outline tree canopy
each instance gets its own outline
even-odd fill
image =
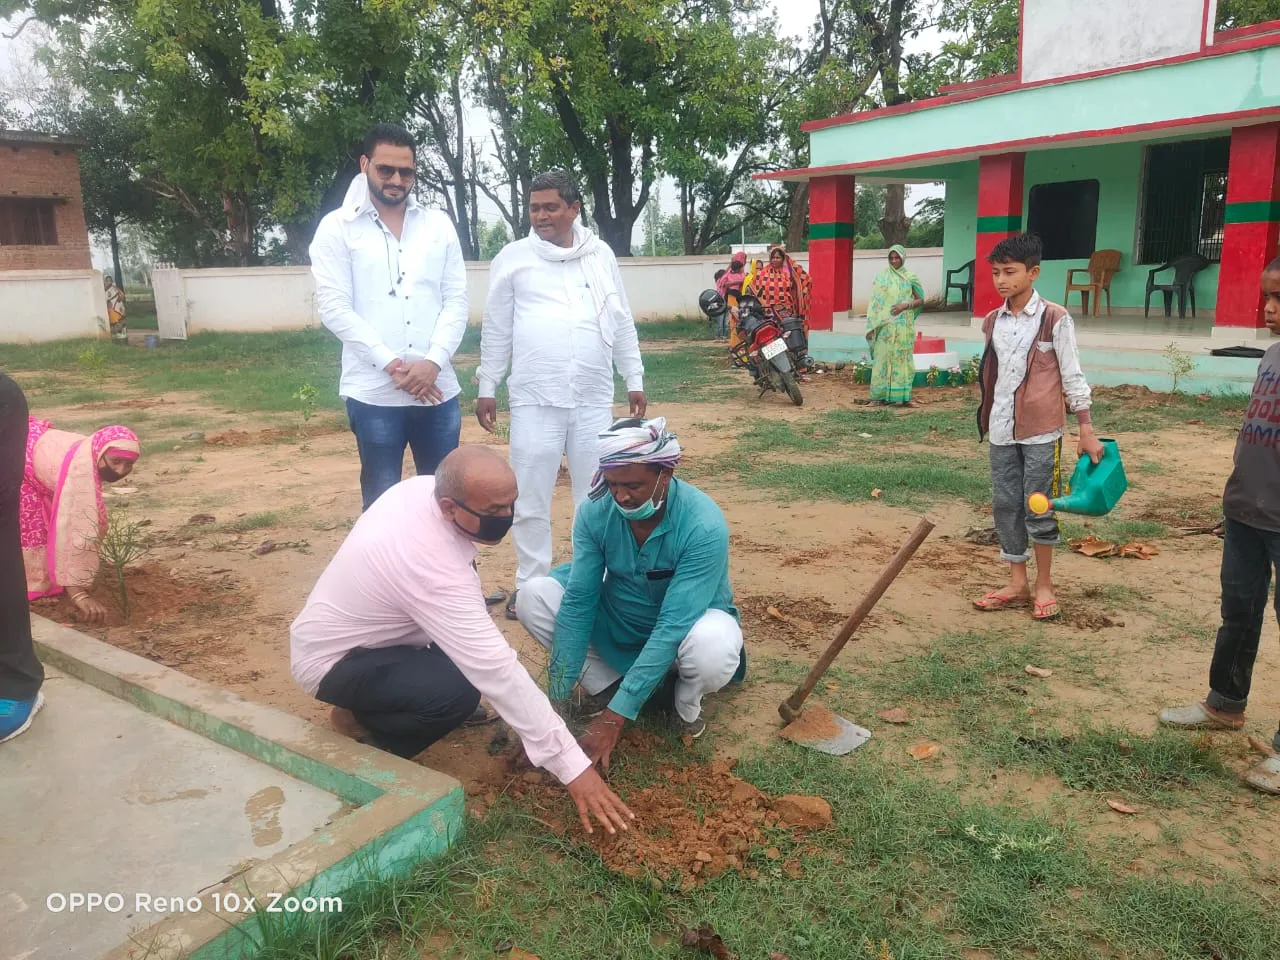
[[[338,205],[358,167],[360,136],[374,121],[400,122],[420,141],[418,197],[448,212],[468,258],[491,256],[500,234],[487,221],[496,207],[507,238],[529,232],[525,201],[534,173],[554,166],[570,170],[583,184],[586,217],[619,255],[630,254],[633,233],[651,207],[659,179],[674,193],[675,221],[659,210],[646,232],[667,252],[721,252],[745,234],[804,246],[807,222],[807,186],[761,183],[753,174],[808,165],[803,120],[934,95],[943,85],[1016,70],[1019,0],[821,0],[815,21],[799,36],[760,0],[0,0],[0,18],[42,29],[40,89],[21,97],[0,89],[0,124],[38,126],[85,142],[81,160],[88,222],[118,249],[121,227],[144,231],[156,256],[185,265],[302,263],[319,217]],[[907,214],[901,186],[859,195],[859,226],[865,242],[916,242],[936,235],[935,210],[916,228]],[[1220,30],[1280,17],[1280,0],[1220,0]],[[923,52],[919,38],[937,31],[942,40]]]

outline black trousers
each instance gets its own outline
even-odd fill
[[[479,704],[480,694],[438,647],[397,646],[381,648],[358,648],[350,652],[327,673],[317,690],[317,698],[334,706],[351,710],[358,722],[370,731],[377,747],[405,758],[411,758],[468,720]]]
[[[1210,672],[1210,692],[1206,701],[1211,708],[1230,713],[1243,713],[1246,707],[1263,624],[1267,609],[1273,567],[1280,567],[1280,534],[1261,530],[1228,518],[1225,522],[1225,533],[1221,571],[1221,609],[1222,623],[1218,634]],[[1280,618],[1280,595],[1276,595],[1276,613]]]
[[[27,583],[20,538],[19,511],[21,486],[25,468],[28,427],[28,405],[20,387],[9,377],[0,372],[0,700],[27,700],[35,697],[44,679],[43,669],[34,652],[27,596]]]

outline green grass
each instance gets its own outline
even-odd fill
[[[250,514],[215,528],[219,532],[244,533],[279,526],[283,521],[283,513],[274,511],[268,511]]]
[[[272,919],[262,960],[337,960],[348,957],[483,958],[504,942],[554,960],[652,960],[694,955],[679,949],[679,928],[709,924],[739,957],[763,960],[774,952],[808,960],[874,957],[882,941],[896,960],[956,960],[982,950],[999,957],[1034,956],[1043,960],[1092,960],[1100,955],[1188,960],[1207,956],[1201,944],[1210,943],[1224,956],[1265,960],[1280,937],[1280,919],[1273,901],[1233,885],[1187,882],[1166,869],[1142,876],[1125,868],[1131,858],[1122,847],[1089,840],[1070,825],[1020,809],[974,803],[921,774],[889,763],[873,742],[850,758],[839,759],[781,744],[741,763],[735,772],[771,793],[812,793],[828,798],[836,814],[835,824],[809,844],[780,841],[784,857],[796,857],[804,875],[794,881],[754,850],[750,860],[762,873],[757,881],[729,872],[700,889],[686,892],[608,872],[593,852],[569,838],[555,838],[514,804],[503,802],[442,859],[422,866],[411,880],[371,883],[346,897],[341,915]],[[1198,876],[1211,868],[1183,860],[1177,866]],[[614,777],[625,797],[627,779]]]
[[[1111,542],[1123,544],[1133,541],[1146,541],[1167,538],[1169,531],[1165,524],[1156,521],[1132,520],[1111,516],[1101,518],[1094,518],[1087,521],[1071,520],[1062,520],[1060,524],[1063,541],[1082,538],[1092,535]]]
[[[1009,727],[990,732],[987,751],[1006,764],[1054,774],[1071,789],[1124,795],[1150,801],[1173,802],[1184,788],[1225,780],[1226,771],[1209,742],[1165,729],[1147,737],[1114,728],[1096,729],[1086,726],[1074,734],[1021,735]]]
[[[314,329],[264,334],[199,333],[185,342],[166,342],[159,350],[116,346],[83,340],[24,345],[0,345],[0,368],[15,374],[33,402],[46,406],[90,402],[124,396],[148,396],[171,391],[192,391],[220,409],[235,412],[298,412],[299,404],[294,396],[305,383],[317,388],[320,410],[341,410],[337,392],[341,345],[326,329]],[[705,399],[738,381],[721,361],[723,351],[713,345],[691,344],[685,348],[646,355],[646,389],[653,403]],[[471,380],[478,361],[479,327],[469,327],[455,364],[463,390],[464,407],[468,412],[478,390]],[[684,327],[658,324],[671,334]],[[625,390],[619,381],[618,397],[625,400]]]
[[[891,459],[870,452],[865,459],[842,458],[813,463],[784,464],[773,461],[734,460],[724,466],[738,471],[741,482],[755,489],[771,491],[783,498],[833,500],[844,502],[863,502],[875,499],[890,505],[912,507],[927,505],[938,497],[956,497],[975,504],[990,503],[990,473],[985,461],[955,459],[915,453],[896,454]],[[879,497],[872,496],[879,489]]]
[[[1191,421],[1197,421],[1210,428],[1239,429],[1248,403],[1248,394],[1215,394],[1202,396],[1178,393],[1159,395],[1160,403],[1152,405],[1136,405],[1131,401],[1104,398],[1095,401],[1093,409],[1094,420],[1101,435],[1106,436],[1122,432],[1153,432],[1163,427],[1184,425]]]

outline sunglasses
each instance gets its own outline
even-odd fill
[[[413,167],[399,167],[391,165],[379,164],[375,164],[374,169],[380,180],[390,180],[395,174],[399,174],[401,180],[406,181],[413,180],[416,176],[416,169]]]

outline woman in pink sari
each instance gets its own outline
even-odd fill
[[[66,590],[79,611],[91,623],[105,622],[106,608],[87,593],[99,567],[98,542],[107,527],[107,516],[101,483],[119,481],[130,473],[141,452],[138,436],[123,426],[107,426],[88,437],[55,429],[49,422],[30,418],[20,505],[21,537],[29,600],[57,595]]]

